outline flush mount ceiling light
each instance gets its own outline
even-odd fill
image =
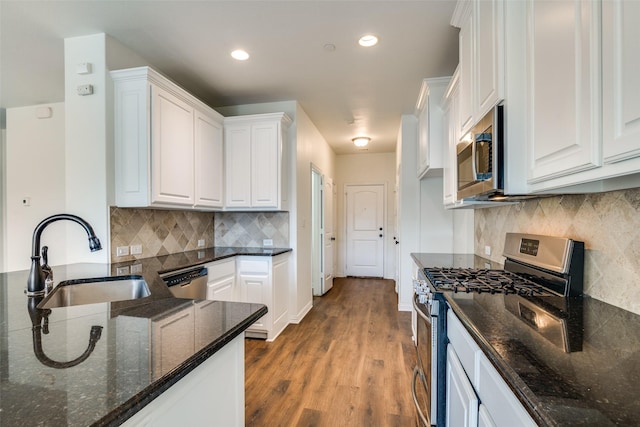
[[[353,138],[352,141],[356,147],[362,147],[366,146],[370,142],[371,138],[367,137],[355,137],[357,138]]]
[[[246,60],[249,58],[249,54],[246,51],[242,50],[238,49],[240,50],[233,50],[235,51],[231,52],[231,55],[234,59],[242,61]]]
[[[361,37],[358,42],[360,46],[366,47],[370,47],[375,46],[378,42],[378,37],[375,37],[377,36],[370,34],[368,34]]]

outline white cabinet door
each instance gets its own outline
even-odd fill
[[[473,57],[474,57],[473,36],[474,25],[471,13],[467,13],[462,22],[459,35],[459,71],[460,75],[459,92],[458,131],[459,135],[463,135],[472,127],[474,119],[473,114],[473,70],[474,66]]]
[[[195,169],[195,206],[202,207],[222,208],[224,203],[223,196],[223,127],[221,123],[211,118],[199,111],[196,111],[195,118],[195,157],[194,161]]]
[[[601,166],[600,117],[599,26],[597,22],[600,15],[600,2],[585,0],[532,1],[527,2],[527,16],[529,31],[527,42],[527,69],[530,74],[527,80],[528,116],[526,120],[528,124],[527,137],[529,157],[529,171],[528,182],[533,184]]]
[[[272,330],[278,333],[284,329],[288,323],[288,305],[289,283],[289,255],[276,257],[273,261],[272,288],[272,300],[271,305],[273,312],[273,323]]]
[[[445,133],[443,130],[443,111],[440,104],[446,89],[450,81],[449,77],[424,79],[421,87],[416,106],[416,112],[418,119],[418,148],[417,152],[418,160],[418,177],[422,178],[426,176],[437,176],[441,175],[443,166],[443,147],[445,143]]]
[[[457,199],[457,159],[456,146],[459,138],[457,133],[458,123],[457,115],[458,111],[458,74],[459,70],[456,70],[447,91],[443,124],[444,131],[443,170],[443,201],[445,206],[453,205]]]
[[[207,283],[207,288],[206,299],[210,300],[227,301],[236,301],[235,296],[235,277],[229,277]]]
[[[225,127],[225,156],[226,200],[225,207],[251,207],[251,130],[250,126],[240,126]]]
[[[153,85],[152,90],[152,147],[151,151],[152,161],[152,204],[157,202],[162,203],[190,206],[194,205],[194,155],[193,136],[194,108],[171,93]]]
[[[276,122],[267,122],[263,123],[258,123],[251,126],[251,206],[263,208],[277,208],[280,195],[279,171],[280,169],[281,138],[279,136],[279,131],[280,125]]]
[[[487,410],[486,406],[484,404],[480,404],[479,406],[478,423],[478,427],[497,427],[493,421]]]
[[[503,98],[504,88],[504,4],[502,0],[475,0],[473,6],[473,23],[475,31],[475,64],[474,68],[475,88],[474,114],[476,122],[493,108]]]
[[[153,378],[158,378],[170,371],[193,354],[195,346],[194,323],[194,310],[192,305],[189,306],[165,318],[152,322],[152,337],[151,345],[153,350],[151,363],[153,374]]]
[[[478,399],[470,382],[452,346],[450,344],[447,349],[446,380],[447,387],[446,392],[446,425],[449,427],[474,427],[478,425]]]
[[[640,2],[629,0],[608,0],[602,2],[603,24],[602,32],[603,98],[603,139],[605,164],[629,159],[640,155],[640,87],[640,19]]]

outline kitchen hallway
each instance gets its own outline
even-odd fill
[[[394,281],[382,279],[336,278],[332,289],[323,297],[314,297],[313,308],[300,324],[288,326],[274,342],[270,343],[260,340],[245,340],[245,422],[247,426],[410,426],[416,424],[410,385],[416,354],[411,338],[411,316],[409,312],[398,312]]]

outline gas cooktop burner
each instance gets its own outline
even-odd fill
[[[522,276],[512,272],[504,270],[453,268],[425,268],[424,272],[431,283],[437,290],[446,290],[456,292],[464,292],[491,293],[514,294],[528,296],[549,296],[553,295],[540,285]]]

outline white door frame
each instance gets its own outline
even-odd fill
[[[386,182],[374,182],[370,183],[344,183],[343,206],[343,221],[342,232],[344,237],[343,242],[342,262],[343,268],[343,274],[347,277],[347,254],[348,250],[347,221],[348,210],[347,201],[347,191],[349,187],[372,186],[382,186],[383,190],[383,221],[383,234],[382,243],[383,247],[382,250],[383,254],[382,265],[383,273],[382,277],[386,277],[385,265],[387,245],[386,246],[387,237],[385,233],[392,231],[387,229],[387,186]]]
[[[324,253],[324,202],[323,198],[324,188],[324,174],[315,165],[311,164],[310,174],[311,174],[311,238],[311,274],[312,294],[318,296],[324,294]],[[317,176],[317,185],[315,182],[314,176]],[[314,200],[318,202],[320,206],[317,206]]]

